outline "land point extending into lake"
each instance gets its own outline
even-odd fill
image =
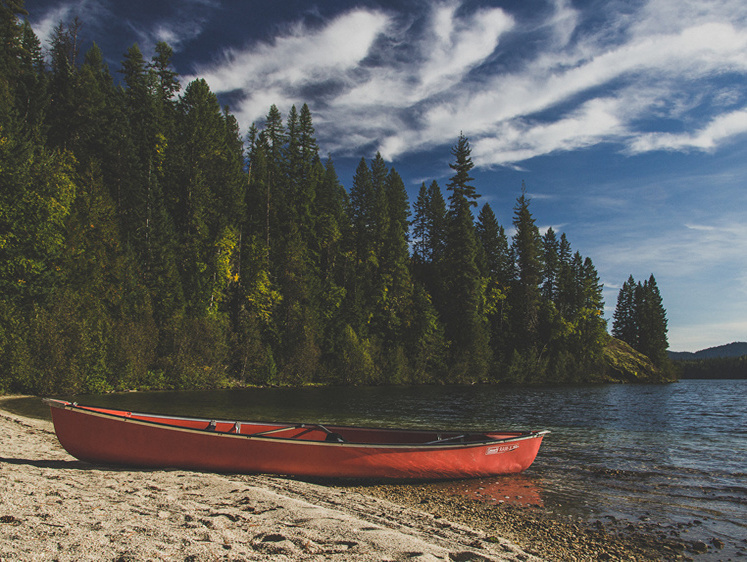
[[[70,456],[60,447],[50,421],[30,418],[3,410],[0,414],[0,491],[0,559],[7,560],[523,560],[651,560],[684,559],[721,548],[718,539],[707,542],[684,537],[686,529],[643,520],[631,522],[609,517],[587,522],[547,508],[524,476],[502,478],[489,487],[478,481],[402,484],[332,481],[309,481],[265,475],[212,474],[177,470],[141,470],[86,464]]]

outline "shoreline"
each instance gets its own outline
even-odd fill
[[[674,537],[666,538],[643,526],[630,530],[617,521],[597,526],[565,521],[538,507],[505,504],[497,505],[435,491],[429,484],[347,484],[302,480],[263,475],[212,474],[177,470],[141,470],[93,465],[76,460],[60,447],[51,422],[0,411],[0,560],[266,560],[508,560],[648,560],[677,559],[695,553],[694,546]]]

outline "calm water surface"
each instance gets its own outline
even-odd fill
[[[188,393],[141,393],[74,397],[82,404],[122,407],[133,410],[246,420],[311,421],[357,425],[399,426],[450,429],[550,429],[535,463],[521,476],[433,485],[441,491],[470,494],[487,500],[539,504],[564,516],[591,519],[613,517],[636,521],[658,522],[692,540],[722,539],[726,547],[701,556],[697,560],[747,559],[747,381],[703,381],[691,380],[669,385],[612,385],[573,387],[511,388],[479,386],[455,387],[255,389]],[[24,406],[38,408],[38,399]]]

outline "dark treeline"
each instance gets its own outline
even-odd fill
[[[274,105],[261,128],[253,126],[244,138],[235,119],[201,79],[182,89],[170,62],[172,50],[162,42],[148,61],[135,45],[126,52],[116,81],[95,45],[82,56],[79,21],[56,27],[46,59],[19,0],[0,2],[0,30],[4,47],[0,65],[0,391],[40,393],[93,392],[137,388],[203,388],[228,384],[359,384],[581,381],[603,377],[606,334],[600,281],[591,260],[572,251],[569,241],[551,230],[540,236],[523,189],[513,210],[513,236],[509,238],[488,204],[478,208],[468,141],[462,135],[453,149],[452,176],[443,190],[436,182],[422,186],[411,209],[402,179],[380,156],[361,160],[349,191],[341,186],[331,159],[320,159],[309,107],[292,108],[285,118]]]
[[[738,357],[722,357],[675,361],[674,364],[681,379],[747,379],[747,355]]]

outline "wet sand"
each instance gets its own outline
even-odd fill
[[[438,492],[429,484],[385,485],[313,482],[263,475],[227,475],[174,470],[136,470],[87,464],[71,457],[59,445],[51,423],[0,411],[0,560],[358,560],[362,561],[411,560],[650,560],[677,559],[694,552],[693,546],[674,538],[661,538],[652,528],[629,529],[610,521],[595,527],[564,521],[538,507],[510,504],[497,505]]]

